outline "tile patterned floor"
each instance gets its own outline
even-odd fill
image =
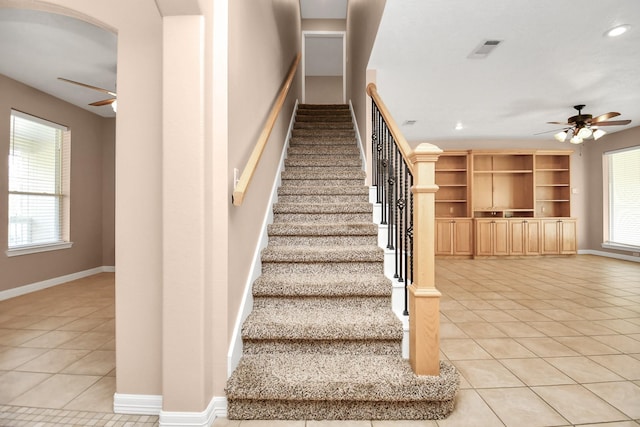
[[[640,264],[590,256],[579,256],[570,258],[537,258],[518,260],[437,260],[437,284],[443,295],[441,302],[441,357],[454,363],[463,377],[454,413],[447,419],[440,421],[236,421],[216,419],[214,427],[351,427],[568,426],[572,425],[622,427],[640,426]],[[117,415],[111,412],[112,396],[115,390],[113,274],[102,274],[0,303],[0,426],[158,426],[158,417]]]

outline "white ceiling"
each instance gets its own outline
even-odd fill
[[[553,133],[533,136],[562,126],[547,125],[547,121],[563,121],[576,113],[572,105],[587,104],[582,113],[598,115],[611,111],[621,112],[617,119],[632,119],[631,125],[605,128],[609,133],[640,125],[640,0],[582,0],[578,1],[540,0],[387,0],[385,9],[369,65],[370,69],[377,69],[377,88],[399,125],[408,120],[418,120],[414,126],[400,126],[408,140],[480,139],[535,138],[552,139]],[[486,59],[467,59],[473,49],[486,39],[504,40]],[[602,37],[605,30],[619,24],[633,25],[629,32],[615,39]],[[455,130],[456,123],[461,121],[463,129]]]
[[[113,33],[90,24],[70,17],[32,10],[0,8],[0,73],[47,93],[105,117],[115,117],[111,106],[93,107],[88,103],[110,98],[108,94],[60,81],[56,78],[61,77],[114,91],[116,82],[116,63],[117,36]]]

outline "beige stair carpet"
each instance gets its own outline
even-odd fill
[[[274,213],[274,222],[268,227],[269,243],[262,253],[262,274],[253,285],[254,307],[242,327],[243,355],[238,366],[227,382],[228,418],[233,419],[442,419],[452,411],[459,384],[458,374],[451,365],[441,362],[441,376],[416,376],[401,355],[402,325],[391,309],[391,283],[383,274],[383,250],[377,246],[377,226],[372,223],[372,211],[349,106],[343,105],[301,105],[298,109]]]

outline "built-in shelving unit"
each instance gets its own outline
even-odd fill
[[[576,220],[570,217],[571,207],[570,159],[572,151],[558,150],[471,150],[467,151],[444,151],[436,164],[435,176],[439,189],[436,195],[436,255],[509,256],[560,254],[576,254]]]

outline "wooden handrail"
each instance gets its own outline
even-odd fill
[[[414,167],[413,163],[410,159],[410,156],[413,151],[412,149],[404,137],[397,124],[378,93],[376,85],[370,82],[367,86],[367,94],[373,99],[377,106],[386,123],[388,128],[391,133],[402,156],[413,177],[414,173]]]
[[[251,181],[268,140],[288,93],[297,70],[301,57],[301,53],[298,53],[294,59],[283,85],[270,112],[266,122],[261,132],[254,148],[233,191],[232,199],[233,205],[240,206],[243,202],[245,194]]]

